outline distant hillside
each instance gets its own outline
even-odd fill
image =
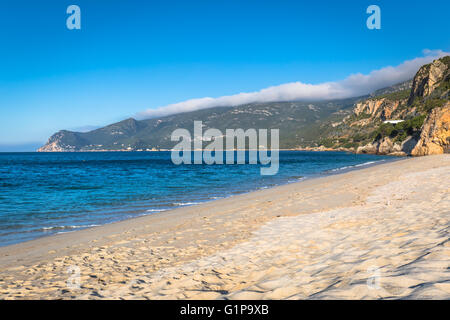
[[[194,121],[203,121],[204,129],[216,128],[225,133],[225,129],[280,128],[280,148],[293,148],[303,145],[307,146],[315,142],[320,129],[321,123],[325,120],[341,119],[345,116],[350,114],[353,105],[359,99],[355,98],[344,100],[317,102],[292,102],[258,103],[249,104],[236,107],[219,107],[140,121],[131,118],[99,129],[84,133],[63,130],[53,135],[45,145],[38,151],[81,151],[170,149],[177,143],[170,140],[171,133],[178,128],[185,128],[192,132]]]
[[[170,149],[177,143],[170,140],[171,133],[178,128],[185,128],[192,132],[194,121],[202,121],[205,129],[216,128],[225,133],[225,129],[250,128],[280,129],[280,148],[285,149],[330,150],[345,150],[355,152],[400,155],[437,153],[446,151],[450,142],[447,138],[447,111],[449,91],[449,73],[450,57],[446,56],[420,68],[413,80],[378,90],[367,96],[334,101],[254,103],[235,107],[219,107],[140,121],[131,118],[90,132],[74,132],[63,130],[51,136],[46,144],[37,151],[44,152],[67,151],[137,151]],[[382,123],[390,120],[405,120],[398,124]],[[435,146],[433,144],[437,136],[439,141]]]
[[[412,88],[413,80],[413,79],[406,81],[395,85],[377,90],[370,94],[371,97],[381,96],[400,91],[410,90]]]

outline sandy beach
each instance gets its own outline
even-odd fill
[[[416,158],[410,158],[331,176],[322,177],[224,199],[79,231],[55,235],[15,245],[0,248],[0,299],[380,299],[450,299],[450,154]]]

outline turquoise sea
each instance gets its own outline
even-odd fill
[[[260,165],[241,164],[243,165],[173,165],[169,152],[107,152],[85,153],[0,153],[0,246],[17,243],[60,232],[66,232],[113,222],[142,215],[161,214],[167,210],[222,198],[314,177],[337,173],[387,161],[393,161],[392,157],[369,155],[359,155],[341,152],[281,151],[278,175],[270,176],[260,176]]]

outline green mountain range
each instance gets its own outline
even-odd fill
[[[177,143],[170,140],[171,133],[178,128],[184,128],[192,132],[194,121],[202,121],[205,129],[216,128],[224,132],[228,128],[256,129],[263,128],[269,129],[274,128],[280,128],[280,148],[296,148],[299,144],[308,145],[317,140],[317,135],[324,120],[339,119],[346,115],[350,114],[354,104],[358,98],[344,100],[315,102],[293,102],[255,103],[234,107],[219,107],[139,121],[132,118],[85,133],[62,130],[52,136],[44,147],[39,151],[80,151],[170,149]]]
[[[173,131],[178,128],[184,128],[192,133],[194,121],[203,121],[203,130],[214,127],[225,133],[225,129],[280,129],[280,149],[311,149],[316,150],[331,149],[356,151],[360,148],[375,143],[381,139],[392,137],[392,144],[400,144],[400,148],[380,152],[376,146],[373,151],[368,147],[360,152],[391,154],[396,152],[408,154],[412,151],[401,147],[404,141],[413,139],[417,143],[420,139],[421,129],[429,113],[436,107],[442,107],[448,100],[449,63],[450,57],[445,57],[421,68],[413,79],[394,86],[378,90],[367,96],[333,101],[252,103],[235,107],[218,107],[144,120],[127,119],[89,132],[75,132],[64,130],[58,132],[51,136],[46,144],[37,150],[42,152],[75,151],[142,151],[171,149],[177,142],[172,142],[170,138]],[[404,130],[396,130],[393,125],[382,123],[390,119],[410,121]],[[394,127],[386,137],[388,129],[386,125]],[[398,136],[391,136],[394,130],[399,131]]]

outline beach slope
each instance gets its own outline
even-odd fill
[[[313,179],[203,204],[75,232],[47,237],[11,246],[0,248],[0,298],[5,299],[222,299],[422,299],[450,299],[450,154],[410,158],[331,176]]]

